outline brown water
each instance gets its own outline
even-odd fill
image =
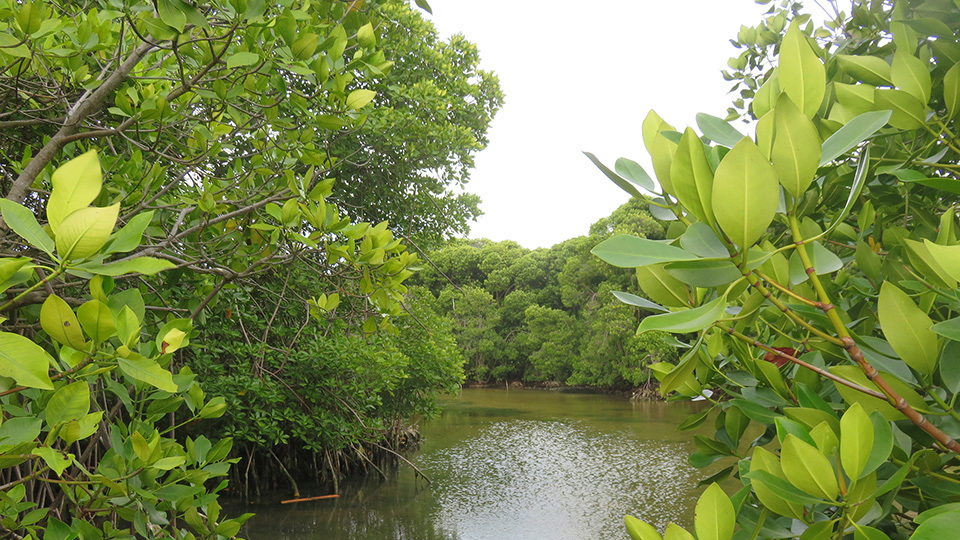
[[[467,389],[459,397],[447,401],[443,416],[422,426],[423,446],[409,459],[432,480],[431,484],[416,478],[411,468],[403,465],[386,481],[372,476],[342,485],[340,499],[289,504],[258,504],[243,510],[258,513],[239,534],[251,540],[567,540],[626,539],[622,515],[629,513],[663,528],[670,520],[685,526],[692,524],[693,508],[700,490],[695,484],[708,474],[687,466],[686,456],[694,450],[691,433],[676,432],[676,426],[700,407],[690,403],[632,402],[622,397],[531,390]]]

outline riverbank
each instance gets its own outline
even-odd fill
[[[626,397],[632,400],[657,401],[665,401],[659,392],[659,384],[655,379],[651,379],[644,385],[628,389],[606,388],[586,386],[573,386],[554,381],[530,382],[512,381],[488,381],[484,382],[472,381],[464,384],[462,388],[479,389],[485,389],[498,388],[510,390],[549,390],[564,393],[594,394],[615,395]]]

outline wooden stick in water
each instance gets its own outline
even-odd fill
[[[303,498],[299,498],[281,501],[281,504],[285,504],[299,502],[311,501],[315,500],[335,498],[339,497],[338,493],[337,494],[329,495]]]

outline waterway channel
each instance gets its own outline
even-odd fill
[[[701,407],[691,403],[632,402],[620,396],[536,390],[466,389],[457,397],[446,400],[442,417],[422,424],[423,445],[408,458],[432,481],[429,485],[408,466],[401,466],[385,481],[374,474],[342,485],[339,499],[281,505],[262,502],[242,510],[258,513],[239,534],[251,540],[566,540],[626,539],[622,518],[627,512],[662,527],[671,521],[688,527],[692,522],[698,481],[708,474],[690,467],[685,460],[694,449],[690,433],[676,432],[676,426]]]

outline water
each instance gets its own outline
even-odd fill
[[[528,390],[467,389],[457,398],[448,401],[442,417],[422,425],[423,447],[409,459],[433,481],[430,486],[405,465],[386,482],[372,476],[343,485],[339,499],[281,505],[277,502],[250,506],[244,510],[258,513],[239,534],[251,540],[567,540],[626,539],[622,515],[629,513],[663,528],[670,520],[689,528],[698,494],[696,483],[710,473],[690,468],[685,459],[694,449],[691,433],[678,433],[675,426],[700,408],[690,403],[630,402],[623,397]]]

